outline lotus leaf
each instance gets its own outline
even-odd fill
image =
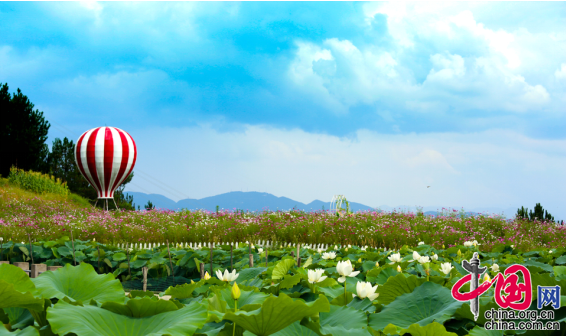
[[[279,261],[275,266],[272,273],[272,279],[274,280],[282,279],[295,264],[295,260],[293,259],[286,259]]]
[[[110,274],[100,275],[96,273],[94,269],[90,264],[83,263],[78,266],[72,266],[68,264],[64,267],[54,272],[50,271],[42,274],[33,280],[39,294],[45,298],[55,298],[62,299],[68,297],[74,301],[88,302],[93,299],[101,303],[109,301],[120,302],[124,302],[125,298],[125,293],[119,280],[114,279],[114,276]]]
[[[429,282],[425,282],[411,293],[400,295],[391,303],[383,308],[380,313],[370,315],[370,326],[376,330],[382,330],[390,323],[401,328],[406,328],[415,323],[424,326],[434,321],[442,323],[450,318],[457,309],[461,307],[463,303],[453,299],[449,289],[437,284]]]
[[[148,317],[136,318],[120,315],[102,308],[91,306],[77,307],[60,300],[54,307],[48,308],[47,317],[54,332],[63,335],[74,332],[77,336],[138,336],[147,335],[154,336],[161,335],[182,336],[193,335],[197,329],[204,325],[207,317],[206,307],[197,301],[181,309],[162,313]]]
[[[175,286],[175,287],[171,286],[165,291],[165,295],[171,295],[172,298],[183,299],[189,298],[193,297],[192,292],[197,288],[204,285],[204,281],[200,281],[195,283],[189,284],[190,283]]]
[[[251,280],[256,278],[261,274],[267,270],[268,269],[264,267],[261,267],[257,268],[249,268],[241,270],[238,274],[239,274],[238,278],[236,279],[236,283],[240,284],[247,280]]]
[[[327,299],[324,295],[320,295],[316,301],[305,303],[301,301],[294,301],[286,295],[282,293],[277,297],[270,297],[266,299],[261,308],[250,312],[240,311],[235,313],[229,312],[224,315],[224,319],[230,320],[241,326],[245,329],[259,336],[265,336],[270,335],[285,328],[294,322],[299,321],[303,318],[321,312],[330,311],[330,305]]]
[[[163,300],[155,300],[146,297],[144,298],[138,298],[129,300],[126,304],[122,304],[115,302],[106,302],[102,304],[101,308],[105,309],[118,314],[131,317],[140,318],[147,317],[166,312],[174,311],[179,309],[173,301]]]
[[[38,336],[40,335],[37,329],[33,327],[28,327],[22,330],[18,330],[13,332],[9,332],[4,326],[4,325],[0,324],[0,336]]]

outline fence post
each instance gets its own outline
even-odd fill
[[[253,254],[250,253],[249,256],[249,267],[252,268],[254,267],[253,260]]]
[[[29,264],[29,262],[14,262],[14,266],[21,268],[21,269],[29,275],[30,275]]]
[[[204,279],[205,274],[205,270],[204,269],[205,265],[204,263],[200,263],[200,267],[201,279]]]
[[[47,271],[47,265],[45,264],[32,264],[31,267],[31,278],[36,278],[40,275],[39,274]]]
[[[149,267],[145,266],[142,268],[143,278],[143,282],[142,280],[143,286],[143,290],[144,292],[147,291],[147,280],[148,268]]]
[[[169,246],[169,242],[167,238],[167,250],[169,258],[171,270],[171,276],[174,276],[174,271],[171,259],[170,251]]]
[[[231,246],[230,259],[231,271],[233,271],[233,243],[231,243],[231,244],[230,248]]]
[[[213,271],[213,246],[211,242],[210,249],[210,274],[212,277]]]

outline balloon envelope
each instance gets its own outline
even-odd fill
[[[112,127],[99,127],[87,131],[80,136],[77,142],[75,152],[75,157],[77,165],[81,173],[93,187],[97,190],[99,199],[108,199],[113,198],[113,194],[116,189],[129,175],[132,171],[136,161],[137,155],[136,145],[132,137],[126,132],[118,128]]]

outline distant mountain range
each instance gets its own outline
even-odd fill
[[[286,211],[294,208],[306,211],[318,211],[323,209],[330,210],[330,202],[315,200],[307,204],[284,197],[278,197],[268,193],[260,192],[246,192],[236,191],[199,199],[186,199],[176,202],[160,194],[147,194],[139,192],[126,191],[125,193],[133,196],[134,204],[142,209],[150,200],[156,208],[174,210],[187,209],[191,210],[200,209],[215,211],[217,205],[222,209],[227,209],[231,211],[235,209],[253,212],[254,211],[270,210],[273,211],[281,210]],[[380,209],[378,210],[390,212],[394,210],[408,212],[416,212],[415,207],[402,206],[392,207],[385,205],[375,208],[360,203],[350,202],[350,207],[353,212]],[[514,218],[517,209],[509,208],[505,209],[497,208],[476,208],[466,212],[466,216],[474,216],[481,213],[488,214],[504,214],[507,219]],[[425,215],[437,215],[438,211],[442,212],[442,206],[430,206],[421,208]]]

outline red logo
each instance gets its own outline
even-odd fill
[[[452,288],[452,296],[459,301],[469,301],[478,297],[487,291],[494,283],[496,284],[494,297],[497,304],[502,308],[511,308],[517,310],[527,310],[531,304],[532,298],[532,289],[531,276],[529,271],[526,267],[516,264],[507,268],[503,274],[499,273],[490,281],[485,281],[476,289],[467,293],[459,293],[461,287],[472,280],[472,274],[468,274],[458,281]],[[523,274],[524,283],[518,283],[519,277],[517,274],[519,271]],[[482,275],[478,274],[478,279]]]

